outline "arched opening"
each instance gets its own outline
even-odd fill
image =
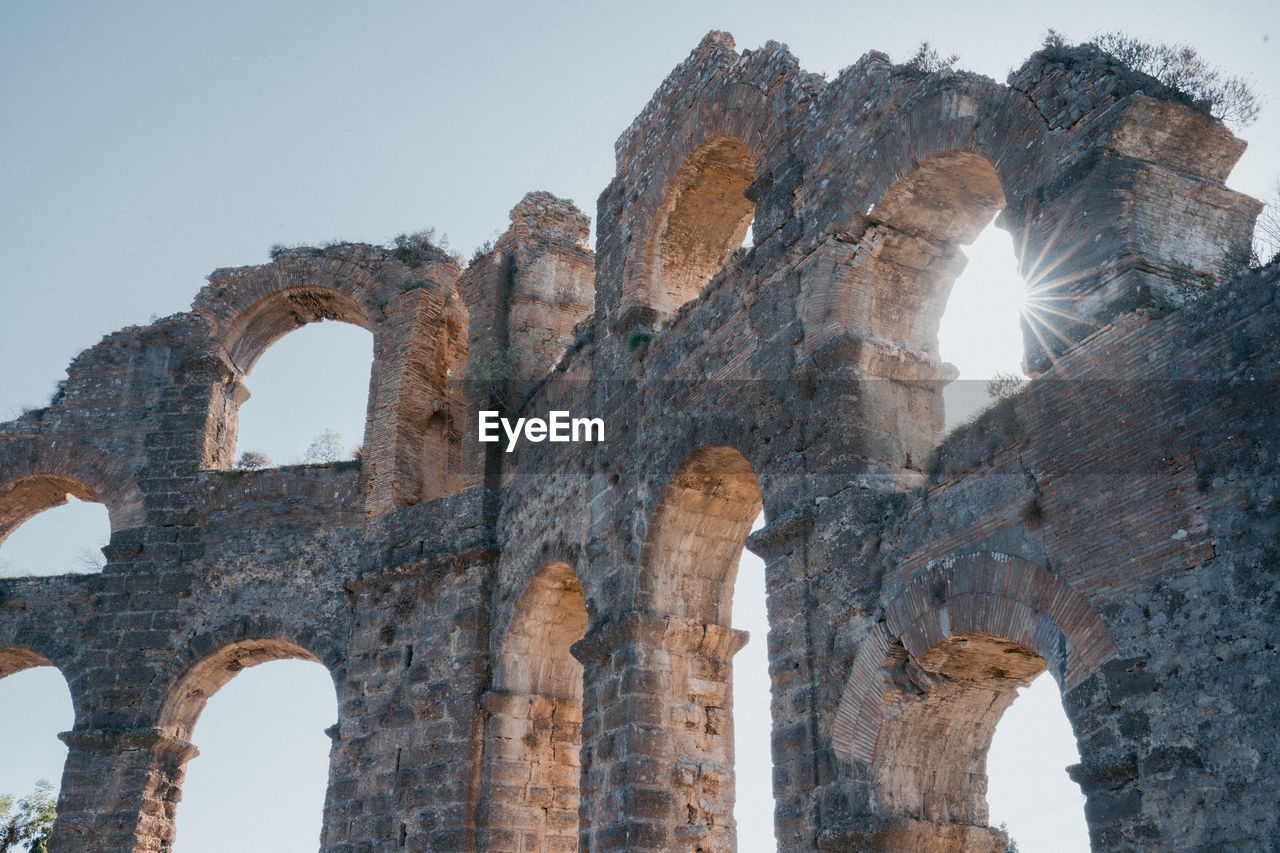
[[[16,478],[0,487],[0,576],[18,576],[97,572],[106,564],[102,549],[110,540],[111,524],[109,514],[96,491],[77,479],[57,474],[45,473]]]
[[[749,463],[737,450],[726,446],[712,446],[693,451],[671,479],[656,509],[642,555],[641,594],[652,610],[727,627],[731,618],[733,590],[739,561],[748,533],[763,507],[755,475]]]
[[[663,617],[663,628],[650,639],[658,647],[640,657],[662,664],[662,674],[654,678],[659,706],[670,729],[673,753],[678,759],[671,818],[679,850],[708,850],[732,843],[736,835],[733,676],[733,657],[747,640],[747,634],[731,627],[734,587],[747,535],[764,508],[751,464],[737,450],[723,445],[698,449],[687,458],[670,481],[655,511],[641,558],[640,599],[651,613]],[[767,708],[768,697],[760,697]]]
[[[58,737],[58,733],[71,730],[74,722],[74,711],[66,679],[46,658],[27,649],[0,646],[0,731],[4,731],[4,740],[0,747],[0,795],[10,795],[16,800],[37,792],[40,781],[48,781],[54,787],[46,796],[56,797],[68,749]]]
[[[297,329],[272,344],[253,365],[252,372],[244,375],[234,457],[241,467],[334,462],[350,459],[359,454],[364,442],[373,356],[373,335],[362,327],[342,322],[316,322]]]
[[[578,850],[583,684],[583,667],[570,653],[570,647],[586,634],[587,614],[582,589],[571,566],[555,561],[541,568],[528,584],[515,609],[494,673],[493,688],[484,701],[489,714],[486,731],[487,838],[483,849],[522,851]]]
[[[1070,723],[1064,711],[1059,687],[1050,674],[1044,673],[1022,690],[997,725],[987,759],[989,819],[993,826],[1006,826],[1011,838],[1017,842],[1020,853],[1086,853],[1090,848],[1088,829],[1084,816],[1085,796],[1064,769],[1081,761]]]
[[[1003,853],[1008,842],[1004,833],[994,828],[988,801],[988,759],[996,730],[1023,687],[1047,681],[1056,701],[1057,685],[1046,672],[1046,660],[1021,644],[977,630],[949,636],[915,658],[900,645],[894,645],[882,665],[891,683],[882,700],[883,718],[870,771],[875,793],[874,810],[883,820],[868,831],[864,841],[873,849],[960,849],[985,853]],[[1055,772],[1073,788],[1062,767],[1046,767],[1044,718],[1031,720],[1040,731],[1025,732],[1023,739],[1036,746],[1016,757],[1043,797],[1064,789],[1044,783]],[[1083,799],[1077,790],[1065,802],[1039,801],[1030,814],[1004,813],[995,823],[1008,823],[1020,845],[1027,839],[1017,837],[1016,828],[1034,826],[1037,815],[1064,808],[1081,810]],[[1051,839],[1051,850],[1088,849],[1086,832],[1083,848],[1075,847],[1065,838]]]
[[[983,156],[967,151],[949,151],[930,155],[898,180],[868,214],[868,228],[859,251],[871,265],[873,286],[869,295],[868,315],[871,335],[925,359],[938,359],[938,328],[953,285],[968,261],[961,247],[972,244],[1005,205],[1003,190],[993,167]]]
[[[1071,691],[1114,656],[1116,647],[1105,624],[1087,601],[1058,575],[1024,558],[995,552],[971,552],[932,562],[885,603],[885,622],[872,624],[861,637],[831,729],[836,752],[866,771],[871,794],[866,813],[832,834],[855,849],[892,850],[898,849],[1004,851],[1004,836],[989,825],[987,761],[994,731],[1020,690],[1047,670],[1053,681],[1054,703],[1061,714],[1056,687]],[[1064,775],[1065,766],[1056,760],[1063,750],[1045,742],[1057,732],[1066,739],[1066,755],[1076,754],[1070,726],[1045,727],[1042,714],[1033,720],[1021,739],[1038,747],[1017,756],[1017,762],[1041,781]],[[1027,824],[1007,810],[1000,817],[1013,827]],[[1038,803],[1029,819],[1063,803]],[[1066,800],[1080,813],[1080,797],[1075,793]]]
[[[373,324],[365,307],[344,292],[326,287],[300,286],[276,290],[252,303],[230,321],[220,346],[233,375],[217,389],[205,438],[205,464],[212,468],[255,468],[312,461],[340,461],[362,447],[370,399]],[[257,396],[252,405],[243,405],[250,400],[250,385]],[[259,366],[259,361],[270,350],[270,356]]]
[[[331,741],[326,732],[337,716],[336,694],[329,673],[312,654],[291,642],[275,639],[256,639],[235,642],[201,658],[175,683],[162,706],[158,722],[160,730],[179,744],[192,743],[199,747],[199,756],[188,761],[168,783],[176,790],[165,799],[172,849],[181,853],[209,853],[231,849],[309,849],[319,846],[329,774]]]
[[[639,303],[668,316],[697,295],[742,244],[754,216],[754,203],[744,195],[754,179],[754,162],[745,144],[734,136],[720,135],[704,141],[687,159],[673,180],[656,218],[656,226],[644,268],[645,291]]]

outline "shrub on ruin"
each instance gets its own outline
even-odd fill
[[[912,56],[905,64],[908,71],[924,75],[932,74],[940,71],[949,70],[960,60],[959,54],[951,54],[945,57],[939,54],[936,49],[932,48],[928,41],[922,41]]]
[[[392,253],[395,258],[410,267],[418,266],[429,261],[439,261],[451,258],[458,262],[458,257],[449,253],[449,236],[442,234],[438,236],[435,227],[415,232],[398,234],[392,241]]]
[[[987,381],[984,391],[986,396],[993,401],[999,401],[1013,396],[1019,393],[1026,386],[1026,379],[1010,373],[997,373]]]
[[[271,461],[266,454],[256,451],[243,451],[236,463],[235,468],[243,470],[257,470],[271,466]]]
[[[1193,46],[1185,44],[1163,44],[1147,42],[1117,31],[1096,35],[1081,46],[1095,48],[1128,70],[1146,75],[1187,98],[1194,104],[1236,129],[1247,127],[1255,121],[1261,109],[1261,100],[1246,80],[1225,74],[1221,69],[1208,63]],[[1045,36],[1043,47],[1051,52],[1069,49],[1067,38],[1051,28]]]

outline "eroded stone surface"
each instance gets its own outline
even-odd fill
[[[1058,681],[1077,740],[1095,850],[1270,849],[1278,844],[1277,667],[1277,269],[1244,273],[1201,295],[1227,244],[1247,236],[1259,204],[1221,185],[1244,144],[1171,93],[1088,50],[1037,53],[1003,85],[965,72],[920,73],[872,52],[830,82],[804,72],[781,44],[737,53],[728,34],[712,33],[675,69],[616,145],[618,174],[599,198],[597,253],[587,250],[588,219],[569,201],[533,192],[513,208],[509,231],[463,269],[442,253],[352,245],[288,251],[264,266],[215,271],[189,312],[111,335],[73,361],[59,402],[0,426],[0,535],[69,494],[106,503],[114,530],[101,575],[0,580],[0,674],[51,664],[66,674],[76,710],[52,850],[168,850],[194,725],[208,696],[243,667],[286,656],[318,661],[332,672],[339,700],[321,847],[329,851],[734,851],[731,659],[748,638],[727,623],[737,559],[761,507],[768,524],[748,540],[767,563],[776,835],[779,850],[1000,850],[1004,836],[986,825],[984,754],[1012,690],[1046,667]],[[245,372],[279,335],[316,319],[339,319],[372,329],[376,355],[361,463],[228,472]],[[955,372],[937,356],[936,329],[967,244],[998,210],[1049,329],[1032,317],[1025,331],[1030,387],[944,443],[940,390]],[[492,407],[517,416],[565,410],[606,419],[607,441],[597,444],[522,443],[512,454],[475,440],[477,410]]]

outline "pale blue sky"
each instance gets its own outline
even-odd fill
[[[833,75],[872,48],[905,59],[922,39],[961,56],[960,66],[1002,79],[1037,47],[1047,27],[1076,39],[1117,28],[1154,41],[1189,41],[1229,72],[1250,77],[1269,103],[1259,123],[1241,134],[1251,143],[1230,185],[1262,197],[1280,170],[1280,3],[99,3],[0,1],[0,420],[47,401],[72,356],[112,330],[186,309],[206,274],[220,266],[264,263],[272,243],[384,242],[397,233],[435,226],[464,254],[505,227],[509,208],[529,189],[571,197],[594,218],[595,198],[613,175],[613,143],[664,77],[713,28],[730,30],[741,50],[775,39],[788,44],[806,68]],[[215,765],[251,729],[298,748],[302,764],[274,784],[301,802],[315,824],[295,836],[296,845],[266,843],[259,850],[314,850],[325,752],[315,732],[333,720],[333,688],[317,665],[275,664],[244,675],[214,697],[194,736],[204,755],[193,763],[179,815],[179,853],[224,850],[229,824],[250,826],[252,806],[232,803],[210,780],[245,772],[242,758]],[[241,445],[294,462],[320,428],[342,431],[346,444],[360,443],[368,378],[368,338],[360,330],[319,328],[299,331],[269,351],[250,378]],[[1003,233],[985,235],[953,297],[941,353],[971,377],[1017,368],[1019,345],[1010,308],[1019,284],[1010,279],[1011,253]],[[65,688],[50,669],[0,680],[0,790],[24,791],[38,774],[57,778],[63,750],[52,734],[71,726]],[[740,656],[739,760],[766,755],[759,670],[748,676],[748,660],[764,652],[758,616],[735,616],[756,637]],[[1052,686],[1024,724],[1011,766],[1052,741],[1055,768],[1073,759],[1069,734],[1046,735],[1044,716],[1054,709]],[[747,793],[765,770],[741,765],[743,851],[770,850],[766,798]],[[1081,849],[1030,806],[1025,830],[1008,818],[1027,853]],[[51,540],[71,540],[64,532],[25,546],[42,569],[70,564],[75,554],[52,558]],[[327,376],[334,409],[298,402],[318,400],[321,393],[272,376]],[[738,604],[760,614],[760,592],[747,592],[754,570],[744,567]],[[1071,794],[1050,794],[1027,782],[1012,783],[1058,808]],[[291,701],[316,716],[293,735]],[[11,539],[0,559],[24,563],[12,553],[19,536],[39,533],[37,521]],[[304,425],[284,421],[303,410],[315,419]],[[334,358],[333,367],[315,370],[319,353]]]

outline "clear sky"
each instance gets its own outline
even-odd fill
[[[0,420],[46,404],[71,357],[117,328],[186,309],[211,269],[266,262],[270,245],[349,240],[384,242],[397,233],[435,226],[464,254],[506,227],[508,210],[528,190],[544,189],[576,200],[588,215],[613,173],[613,143],[668,72],[713,28],[731,31],[743,50],[773,39],[787,43],[805,68],[833,75],[872,48],[904,60],[922,39],[962,57],[958,65],[1003,80],[1053,27],[1075,40],[1116,28],[1152,41],[1189,41],[1228,72],[1249,77],[1269,103],[1258,123],[1241,133],[1251,144],[1229,184],[1262,198],[1280,171],[1280,3],[1260,2],[909,3],[803,2],[489,3],[366,2],[70,3],[6,0],[0,11]],[[296,832],[297,845],[266,843],[261,829],[238,849],[314,850],[324,781],[313,760],[328,750],[315,734],[334,717],[333,688],[317,664],[277,663],[241,675],[215,696],[194,735],[204,754],[193,762],[179,818],[179,853],[225,850],[231,825],[248,828],[262,804],[231,802],[229,790],[263,774],[236,757],[213,767],[251,729],[305,757],[276,783],[316,825]],[[292,334],[265,354],[248,383],[255,396],[243,407],[241,448],[263,450],[279,463],[297,461],[318,431],[334,428],[349,446],[361,442],[370,342],[361,330],[325,324]],[[972,263],[952,295],[941,352],[972,378],[1017,369],[1016,280],[1008,237],[991,229],[970,252]],[[38,775],[58,777],[63,750],[51,733],[71,727],[66,689],[51,669],[0,680],[0,791],[25,792]],[[56,571],[71,566],[104,523],[99,507],[83,506],[62,529],[28,523],[0,552],[12,570]],[[1011,787],[1035,791],[1044,808],[1024,807],[1025,825],[996,811],[997,783],[992,779],[993,820],[1008,819],[1025,852],[1079,850],[1079,836],[1046,826],[1068,797],[1022,781]],[[1009,716],[1029,715],[1010,764],[1036,767],[1028,758],[1065,745],[1045,765],[1072,762],[1070,734],[1045,735],[1046,715],[1057,711],[1051,681],[1036,685],[1049,703],[1015,705]],[[768,850],[767,801],[747,792],[767,770],[740,763],[744,851]],[[739,707],[740,761],[766,753],[746,721],[768,713],[756,681]],[[748,658],[764,649],[762,628],[738,615],[755,636],[740,658],[739,682],[750,683]],[[744,565],[737,604],[761,612]],[[318,388],[298,385],[297,376],[323,377]]]

